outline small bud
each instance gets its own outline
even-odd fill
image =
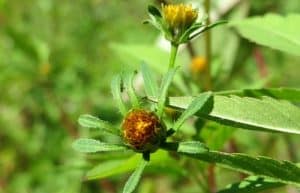
[[[161,143],[165,141],[166,135],[166,130],[164,124],[161,123],[159,119],[154,113],[139,109],[137,109],[129,112],[123,121],[122,126],[122,132],[124,141],[136,151],[139,152],[152,152],[156,151]]]

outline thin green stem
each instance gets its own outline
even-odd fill
[[[171,50],[169,64],[169,70],[174,67],[177,54],[178,46],[177,44],[171,43]]]
[[[205,72],[206,76],[206,80],[205,87],[206,90],[210,90],[212,89],[211,72],[211,37],[210,30],[207,30],[205,34],[205,48],[207,64]],[[205,10],[207,14],[207,25],[210,25],[210,0],[205,0]]]

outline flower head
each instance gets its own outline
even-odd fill
[[[154,113],[150,112],[140,109],[136,110],[133,110],[128,113],[123,121],[122,126],[122,131],[123,137],[126,143],[132,147],[135,151],[142,152],[153,152],[159,147],[160,143],[164,141],[166,137],[166,131],[165,126],[161,123],[159,119]]]
[[[171,29],[172,31],[176,31],[180,30],[183,31],[191,26],[196,20],[198,16],[197,10],[193,9],[191,5],[178,4],[176,5],[163,5],[162,8],[163,17],[167,24],[170,30]]]
[[[197,74],[203,72],[203,71],[206,67],[207,63],[206,59],[204,57],[198,56],[199,57],[194,57],[192,60],[191,64],[190,65],[190,69],[193,74]]]

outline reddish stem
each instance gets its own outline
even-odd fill
[[[266,65],[264,57],[259,48],[255,48],[253,52],[253,55],[256,62],[257,67],[259,71],[260,75],[261,78],[265,78],[268,74],[268,72],[267,65]]]

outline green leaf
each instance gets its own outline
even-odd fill
[[[153,15],[155,17],[162,17],[162,16],[160,12],[155,6],[151,5],[150,6],[149,4],[148,9],[149,14]]]
[[[161,117],[163,113],[165,105],[167,99],[168,89],[170,85],[172,82],[174,76],[176,72],[177,68],[173,68],[172,70],[171,68],[163,78],[159,92],[160,94],[158,100],[157,109],[157,113],[159,117]]]
[[[287,101],[281,101],[266,97],[259,99],[247,97],[231,96],[221,96],[215,95],[211,101],[211,103],[206,104],[196,115],[230,126],[263,131],[277,132],[297,134],[300,134],[300,109]],[[168,101],[168,106],[183,110],[187,108],[192,101],[194,97],[170,97]]]
[[[124,72],[123,75],[123,80],[125,88],[126,89],[128,94],[130,98],[131,104],[132,102],[133,107],[138,108],[139,106],[139,100],[135,92],[133,85],[133,81],[135,74],[133,71],[127,71],[129,72]]]
[[[255,176],[251,176],[239,182],[228,185],[225,189],[219,191],[216,193],[255,193],[284,186],[284,184],[265,178]]]
[[[186,110],[182,113],[180,117],[178,118],[173,127],[173,128],[176,132],[188,118],[192,116],[200,110],[202,110],[201,109],[211,97],[212,96],[212,92],[208,92],[201,94],[193,99],[193,100],[189,105]]]
[[[91,128],[97,128],[102,130],[103,131],[114,134],[119,135],[119,131],[117,129],[113,128],[111,124],[98,118],[91,115],[85,114],[84,115],[80,115],[79,120],[78,118],[78,122],[82,127]]]
[[[121,95],[121,76],[119,75],[115,75],[117,76],[114,76],[111,82],[111,89],[113,97],[115,100],[119,109],[122,114],[122,115],[126,115],[127,111],[127,108],[124,103]]]
[[[178,152],[190,154],[199,154],[203,153],[208,152],[208,148],[202,143],[198,141],[188,141],[184,142],[180,142],[178,145],[177,153]]]
[[[124,193],[132,193],[136,187],[141,177],[143,171],[148,162],[143,159],[142,159],[141,163],[138,166],[134,172],[127,181],[124,187],[123,192]]]
[[[291,14],[285,17],[274,14],[268,14],[262,17],[254,17],[239,21],[232,21],[231,25],[237,29],[240,35],[258,44],[266,46],[289,53],[294,54],[299,56],[300,54],[299,49],[300,51],[300,38],[299,34],[300,28],[300,14]]]
[[[259,156],[255,157],[244,154],[237,153],[233,153],[233,154],[215,151],[207,151],[209,152],[198,154],[192,154],[180,153],[180,154],[197,159],[212,163],[216,163],[223,167],[235,170],[241,172],[262,177],[269,178],[277,182],[299,186],[300,186],[300,167],[293,163],[286,161],[280,161],[272,159],[273,158]]]
[[[148,96],[152,96],[157,97],[158,93],[158,86],[154,77],[154,75],[152,71],[151,70],[148,65],[143,63],[141,66],[141,70],[144,82],[144,86],[146,93]]]
[[[260,89],[251,89],[233,90],[216,92],[216,94],[221,95],[231,95],[246,96],[255,97],[268,96],[273,98],[280,99],[288,100],[292,102],[300,102],[300,89],[296,88],[264,88]]]
[[[92,169],[86,174],[86,178],[89,180],[96,179],[100,179],[107,178],[107,177],[132,171],[135,169],[138,164],[140,160],[140,154],[136,154],[127,159],[111,160],[103,162],[102,162],[98,165]],[[153,168],[153,166],[157,166],[167,170],[167,172],[171,172],[169,171],[172,170],[178,174],[182,174],[184,173],[177,163],[173,161],[173,160],[166,151],[159,150],[154,153],[151,154],[151,160],[150,164]]]
[[[77,139],[72,145],[73,148],[77,151],[85,153],[103,152],[108,151],[120,151],[128,149],[125,146],[103,143],[97,140],[85,138],[80,138],[82,139]]]
[[[224,145],[232,136],[232,135],[236,130],[236,128],[228,127],[230,126],[225,126],[215,122],[207,122],[204,128],[201,128],[200,133],[201,139],[203,139],[205,144],[211,149],[214,150],[218,150],[223,149]]]
[[[198,32],[189,37],[189,40],[191,40],[196,37],[202,33],[215,27],[219,25],[225,24],[228,22],[226,21],[218,21],[216,22],[211,24],[207,26],[206,26]]]

